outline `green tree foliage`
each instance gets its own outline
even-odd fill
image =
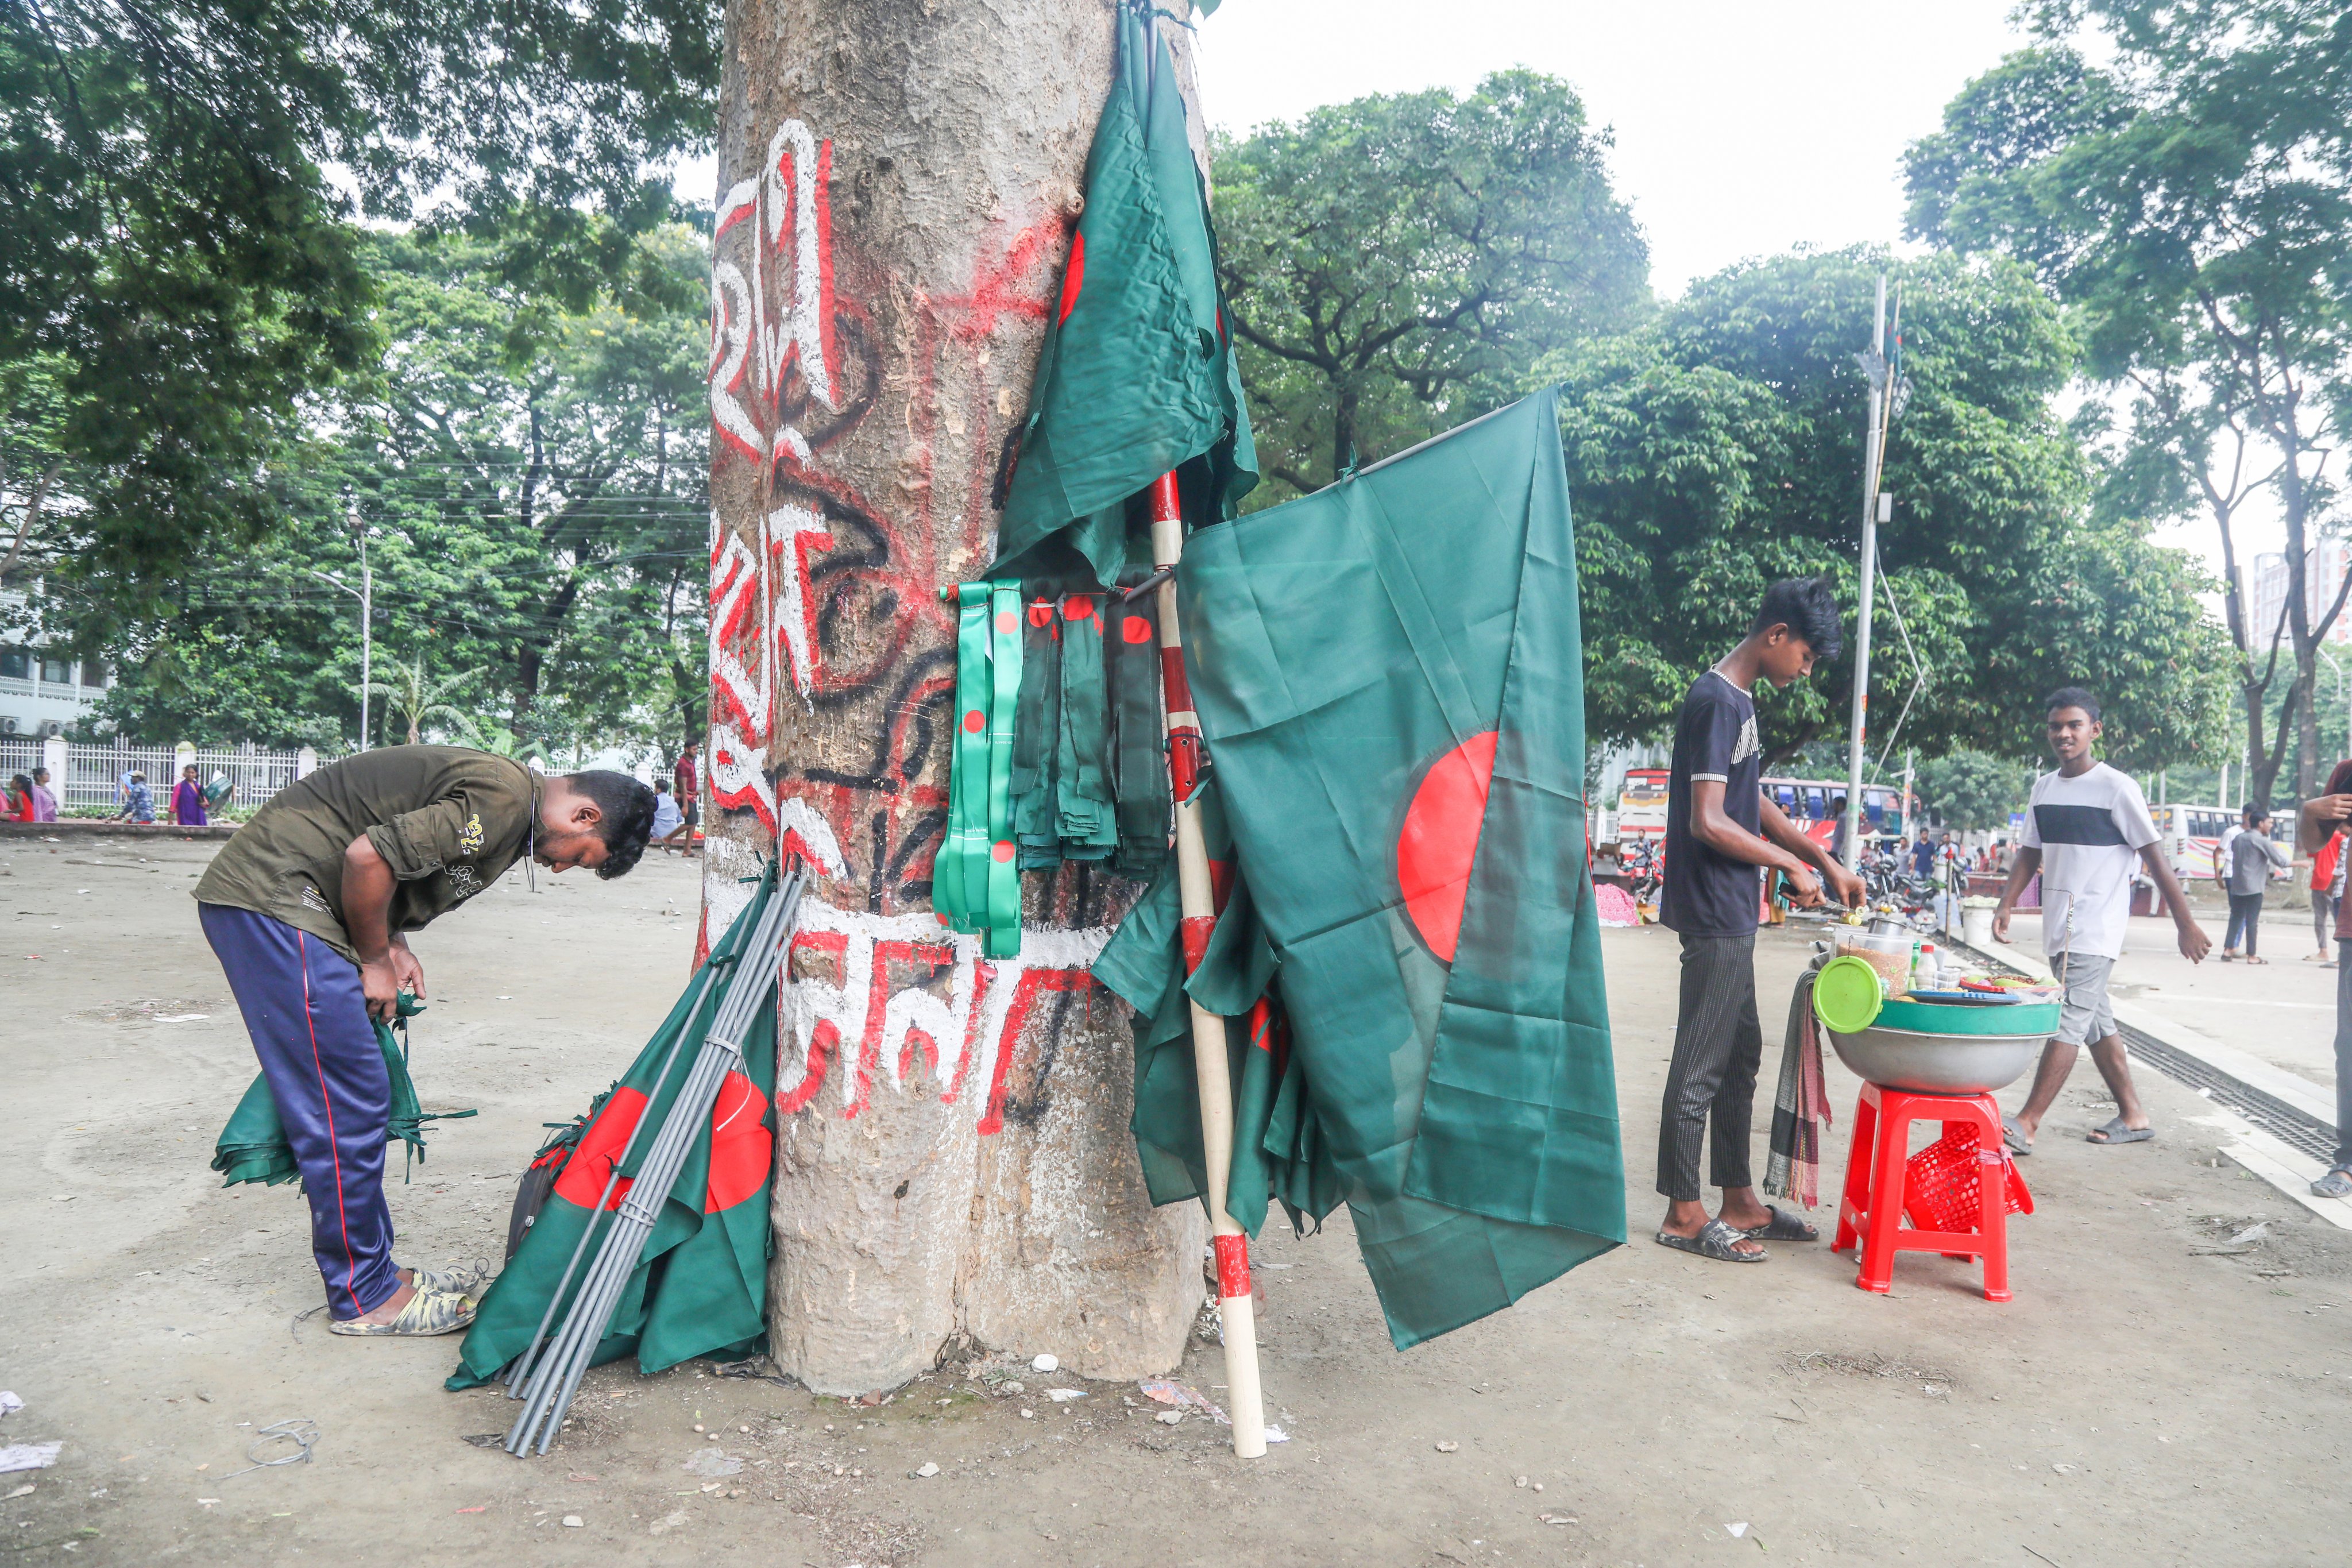
[[[1998,830],[2007,827],[2010,815],[2024,808],[2035,773],[2027,763],[1970,750],[1963,750],[1919,764],[1916,786],[1922,806],[1948,826],[1958,830]]]
[[[702,373],[704,245],[693,233],[672,226],[635,240],[629,284],[572,311],[509,282],[501,261],[505,237],[374,236],[362,251],[379,303],[371,324],[386,346],[378,366],[320,412],[299,457],[268,479],[285,526],[254,546],[205,545],[150,612],[121,619],[118,579],[100,563],[63,563],[50,586],[84,625],[107,625],[124,648],[121,679],[99,717],[145,737],[319,741],[314,714],[356,738],[358,671],[356,527],[365,531],[373,578],[375,666],[396,685],[412,671],[419,711],[396,730],[375,707],[379,742],[431,727],[425,708],[446,702],[475,728],[558,749],[646,741],[674,752],[702,722],[708,445]],[[468,725],[442,714],[443,733],[467,734]]]
[[[719,6],[707,0],[20,0],[0,7],[0,458],[9,474],[53,474],[40,521],[18,508],[18,574],[70,553],[112,573],[121,592],[145,592],[213,540],[251,542],[279,521],[270,466],[298,441],[304,401],[367,370],[375,355],[370,274],[353,216],[463,223],[501,237],[499,269],[582,305],[630,253],[628,236],[669,215],[670,195],[648,163],[708,142],[718,83]]]
[[[2344,603],[2306,603],[2302,574],[2293,572],[2284,626],[2251,626],[2236,590],[2234,521],[2252,489],[2269,487],[2286,524],[2288,559],[2299,562],[2338,508],[2337,481],[2328,470],[2352,398],[2352,13],[2300,0],[2052,0],[2035,12],[2045,42],[1969,83],[1947,109],[1942,131],[1913,146],[1907,160],[1914,233],[1964,250],[2004,252],[2028,264],[2074,315],[2091,375],[2115,388],[2128,408],[2128,452],[2116,468],[2179,511],[2200,501],[2219,528],[2231,584],[2226,602],[2257,798],[2268,798],[2294,729],[2301,738],[2297,793],[2312,787],[2316,650]],[[2276,738],[2263,736],[2268,689],[2282,638],[2293,664]],[[2097,34],[2105,65],[2088,66],[2073,41]]]
[[[1931,672],[1899,735],[1929,754],[1960,747],[2014,752],[2031,743],[2045,691],[2073,680],[2100,689],[2109,707],[2109,743],[2124,757],[2187,758],[2211,743],[2227,695],[2221,645],[2196,600],[2205,582],[2182,554],[2148,544],[2139,523],[2102,519],[2091,505],[2095,470],[2053,406],[2076,364],[2076,348],[2057,310],[2021,267],[1943,257],[1890,267],[1900,306],[1906,371],[1914,390],[1888,443],[1884,485],[1895,498],[1895,521],[1879,531],[1882,572],[1874,654],[1874,761],[1914,683],[1912,654]],[[1885,258],[1857,250],[1749,263],[1698,282],[1637,332],[1564,350],[1539,366],[1540,377],[1565,382],[1564,428],[1577,511],[1587,656],[1588,722],[1594,734],[1631,742],[1662,735],[1686,685],[1742,635],[1765,585],[1781,576],[1827,573],[1853,605],[1866,384],[1853,356],[1869,339],[1874,280]],[[1851,699],[1852,638],[1825,674],[1759,700],[1767,748],[1777,758],[1842,730]]]
[[[1465,97],[1444,89],[1368,97],[1217,142],[1213,153],[1220,263],[1266,478],[1259,505],[1318,488],[1353,459],[1370,463],[1516,396],[1533,361],[1559,343],[1626,323],[1645,298],[1646,249],[1628,209],[1611,189],[1603,162],[1608,138],[1589,126],[1581,102],[1567,84],[1528,70],[1493,74]]]

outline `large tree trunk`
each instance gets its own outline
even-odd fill
[[[847,1394],[894,1386],[929,1365],[959,1332],[994,1347],[1054,1352],[1079,1373],[1126,1377],[1173,1365],[1201,1300],[1203,1225],[1196,1206],[1150,1209],[1129,1132],[1133,1045],[1121,1008],[1086,970],[1134,889],[1101,876],[1031,877],[1021,957],[991,963],[931,914],[929,872],[943,831],[954,673],[953,615],[938,590],[986,571],[993,547],[991,489],[1006,435],[1016,427],[1080,198],[1085,158],[1109,82],[1113,13],[1101,0],[1002,0],[988,7],[913,0],[734,0],[728,9],[713,270],[710,826],[705,942],[743,906],[746,878],[782,846],[823,872],[803,912],[782,1022],[770,1326],[775,1360],[817,1391]]]

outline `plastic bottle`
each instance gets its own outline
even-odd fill
[[[1914,991],[1931,991],[1939,987],[1939,962],[1935,944],[1929,942],[1922,942],[1916,951],[1912,985]]]

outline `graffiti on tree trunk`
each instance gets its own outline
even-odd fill
[[[1021,1105],[1006,1077],[1021,1030],[1040,1006],[1095,1005],[1087,970],[1108,929],[1031,932],[1021,961],[986,962],[971,939],[947,933],[929,911],[930,871],[946,818],[946,724],[952,703],[954,615],[937,589],[990,559],[994,521],[989,494],[997,447],[1018,416],[1011,391],[988,392],[993,355],[1025,368],[1073,226],[1059,212],[983,234],[961,287],[939,292],[887,273],[835,234],[834,143],[794,119],[777,128],[756,173],[732,184],[719,203],[713,239],[709,390],[712,426],[709,798],[732,818],[757,820],[757,841],[800,854],[853,898],[847,909],[813,899],[804,906],[797,966],[831,965],[835,978],[804,977],[789,1003],[780,1109],[807,1109],[839,1062],[843,1116],[862,1115],[879,1086],[974,1106],[980,1131],[994,1132]],[[749,897],[713,857],[706,899],[704,949]],[[854,449],[869,477],[883,442],[896,463],[885,496],[852,482],[838,458]]]

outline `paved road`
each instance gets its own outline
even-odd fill
[[[2219,946],[2226,922],[2199,912],[2216,945],[2213,956],[2193,967],[2177,950],[2171,921],[2162,917],[2136,918],[2113,984],[2117,1000],[2130,1001],[2327,1089],[2336,1082],[2333,1049],[2336,971],[2303,959],[2316,949],[2308,910],[2272,910],[2263,924],[2261,944],[2271,963],[2261,966],[2220,963]],[[2012,941],[2037,955],[2042,952],[2040,918],[2021,914],[2012,921]]]

